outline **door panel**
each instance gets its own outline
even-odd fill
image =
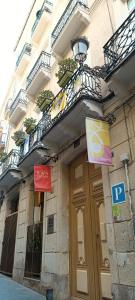
[[[13,214],[7,217],[5,222],[5,226],[3,242],[2,254],[1,261],[1,272],[10,275],[12,275],[14,259],[14,255],[15,245],[16,234],[17,218],[18,214],[17,213],[13,213]]]
[[[88,163],[86,154],[84,154],[71,163],[70,168],[70,261],[71,293],[72,299],[101,300],[103,296],[101,284],[102,278],[105,274],[109,274],[109,260],[107,242],[104,209],[103,191],[101,171],[99,166]]]
[[[25,270],[25,276],[28,277],[40,277],[41,268],[42,252],[42,241],[43,227],[43,223],[36,223],[38,224],[31,225],[27,227],[27,242],[26,251]]]

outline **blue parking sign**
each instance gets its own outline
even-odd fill
[[[115,205],[120,204],[126,201],[125,189],[125,185],[124,182],[119,183],[117,184],[112,186],[112,204]]]

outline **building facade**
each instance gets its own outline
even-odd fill
[[[135,84],[134,79],[135,67],[135,0],[80,0],[46,1],[35,0],[32,6],[15,48],[17,58],[15,71],[12,78],[1,113],[0,145],[8,153],[0,165],[0,264],[1,272],[10,275],[17,281],[37,290],[51,299],[61,300],[76,299],[91,299],[95,300],[104,299],[135,299],[135,226],[134,222],[135,200],[135,104]],[[87,152],[85,122],[86,117],[103,119],[109,122],[109,127],[113,160],[112,166],[106,166],[88,163]],[[63,88],[60,88],[55,75],[58,71],[58,63],[64,59],[73,57],[70,41],[79,36],[86,36],[90,42],[85,65],[78,68]],[[35,164],[50,165],[52,170],[52,193],[40,193],[34,192],[34,168]],[[25,142],[20,146],[16,146],[12,137],[17,130],[24,130],[24,121],[26,117],[36,119],[37,124],[30,134],[25,134]],[[36,104],[38,96],[42,90],[52,91],[54,95],[53,101],[42,114]],[[111,187],[124,182],[126,198],[124,202],[112,207],[112,194]]]

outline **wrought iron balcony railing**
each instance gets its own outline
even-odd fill
[[[48,13],[52,12],[49,10],[49,6],[50,8],[54,5],[50,2],[51,1],[45,0],[40,10],[38,11],[36,19],[32,27],[31,32],[31,34],[32,36],[39,22],[44,11],[47,11]]]
[[[58,22],[55,27],[52,33],[51,45],[52,47],[59,36],[66,24],[69,20],[73,13],[77,6],[78,7],[83,7],[87,9],[88,9],[88,5],[87,7],[88,1],[86,0],[70,0],[68,5],[67,6]]]
[[[22,104],[26,105],[27,103],[27,96],[25,90],[21,89],[15,98],[13,102],[10,107],[10,115],[14,112],[16,108],[19,104],[19,103]]]
[[[132,55],[135,50],[135,8],[132,13],[129,16],[123,23],[110,39],[105,45],[104,48],[104,54],[106,67],[106,71],[108,76],[116,70],[130,55]]]
[[[42,136],[46,134],[55,124],[58,120],[60,121],[66,114],[70,108],[74,106],[80,99],[87,99],[95,101],[102,104],[101,85],[100,79],[97,75],[97,71],[86,66],[82,67],[80,67],[74,74],[67,84],[66,84],[65,88],[61,89],[59,93],[57,95],[53,100],[46,110],[46,111],[36,127],[29,137],[29,143],[27,151],[27,154],[29,151],[35,144],[41,140]],[[23,150],[22,148],[21,155],[25,155]],[[58,112],[57,110],[57,106],[61,107]],[[55,113],[55,109],[56,107],[56,111]]]
[[[50,61],[51,55],[44,51],[42,51],[39,57],[33,67],[27,78],[26,86],[26,90],[28,88],[35,76],[40,68],[44,67],[49,69],[50,67]]]
[[[6,143],[7,139],[7,133],[2,133],[0,136],[0,149],[3,148],[5,148]]]
[[[17,165],[19,161],[20,157],[20,152],[17,150],[13,149],[6,157],[1,164],[0,169],[0,176],[2,176],[4,172],[8,170],[8,169],[12,169],[17,168]]]
[[[16,62],[16,67],[18,67],[18,64],[19,66],[21,60],[22,60],[23,55],[26,54],[30,56],[31,55],[31,51],[32,47],[31,44],[27,43],[26,42]]]

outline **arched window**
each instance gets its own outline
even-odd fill
[[[128,0],[127,3],[129,11],[132,11],[135,7],[135,0]]]

